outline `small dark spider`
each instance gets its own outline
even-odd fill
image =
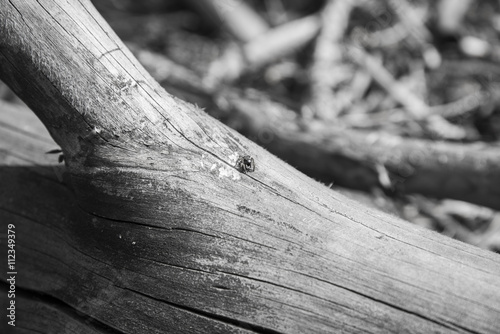
[[[254,172],[255,170],[255,164],[254,160],[251,156],[247,155],[243,156],[240,156],[237,161],[235,166],[241,173]]]

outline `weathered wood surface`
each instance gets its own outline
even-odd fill
[[[229,332],[290,333],[361,332],[378,333],[497,333],[500,316],[500,261],[499,256],[416,227],[389,215],[367,209],[312,180],[192,106],[168,95],[142,68],[87,1],[0,1],[0,76],[27,102],[63,149],[67,166],[63,184],[56,178],[52,167],[36,166],[32,153],[43,151],[48,143],[21,129],[16,117],[1,109],[2,166],[0,170],[0,222],[16,224],[19,273],[17,287],[24,292],[19,301],[30,305],[20,308],[36,318],[35,322],[19,316],[20,332],[65,332],[188,333]],[[239,154],[252,154],[258,167],[254,173],[241,174],[233,167]]]
[[[401,194],[419,193],[434,198],[453,198],[500,210],[500,168],[500,150],[494,144],[468,143],[455,143],[403,137],[381,132],[354,130],[323,121],[302,122],[296,112],[264,95],[254,91],[246,92],[231,87],[218,92],[210,88],[194,73],[170,61],[163,56],[132,46],[132,50],[138,59],[158,82],[169,90],[175,91],[176,96],[189,98],[204,106],[217,105],[216,101],[223,101],[227,112],[222,114],[219,108],[207,108],[207,112],[221,118],[227,124],[231,124],[241,133],[282,158],[298,169],[328,184],[332,182],[343,187],[367,190],[380,186],[380,166],[389,177],[391,186],[383,185],[389,191]]]

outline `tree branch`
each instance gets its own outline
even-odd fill
[[[67,187],[25,168],[5,167],[0,172],[3,183],[0,192],[0,222],[15,222],[19,235],[19,288],[37,292],[71,307],[106,328],[127,333],[148,333],[161,331],[291,333],[316,332],[446,332],[495,333],[500,312],[500,262],[496,255],[419,228],[387,215],[366,209],[310,179],[189,104],[170,96],[147,74],[87,1],[18,1],[0,2],[0,76],[38,115],[67,156]],[[250,154],[256,161],[256,172],[244,174],[233,167],[240,154]]]

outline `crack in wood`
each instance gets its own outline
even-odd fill
[[[254,333],[265,334],[285,334],[282,332],[278,331],[245,321],[238,320],[228,317],[207,311],[175,303],[139,292],[138,291],[130,290],[131,292],[136,293],[145,297],[151,299],[158,301],[188,312],[220,322],[244,329]]]
[[[429,321],[445,328],[455,330],[458,328],[468,333],[475,334],[480,334],[482,333],[449,322],[445,320],[440,321],[429,317],[420,313],[410,310],[406,309],[402,307],[386,301],[376,298],[347,287],[307,274],[297,272],[297,273],[310,278],[329,284],[336,287],[350,292],[373,301],[384,305],[404,313],[410,314],[422,319]]]
[[[104,334],[120,334],[124,332],[117,329],[97,319],[74,308],[70,305],[59,299],[48,294],[43,293],[39,291],[23,287],[16,285],[16,295],[21,298],[45,304],[47,307],[52,308],[62,313],[81,324],[81,328],[87,332],[91,331]],[[2,290],[8,288],[6,283],[2,281],[0,284],[2,286]],[[49,331],[49,328],[44,328],[48,331]],[[54,325],[48,324],[49,327]],[[15,327],[19,327],[17,323]]]

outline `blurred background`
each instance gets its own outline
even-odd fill
[[[496,0],[414,0],[332,0],[328,1],[270,0],[263,1],[211,0],[98,0],[93,4],[149,72],[169,93],[194,104],[318,181],[357,200],[462,241],[500,253],[500,95],[498,87],[500,76],[500,1]],[[0,82],[0,99],[13,104],[22,103]],[[58,156],[50,156],[51,162],[57,164]]]

